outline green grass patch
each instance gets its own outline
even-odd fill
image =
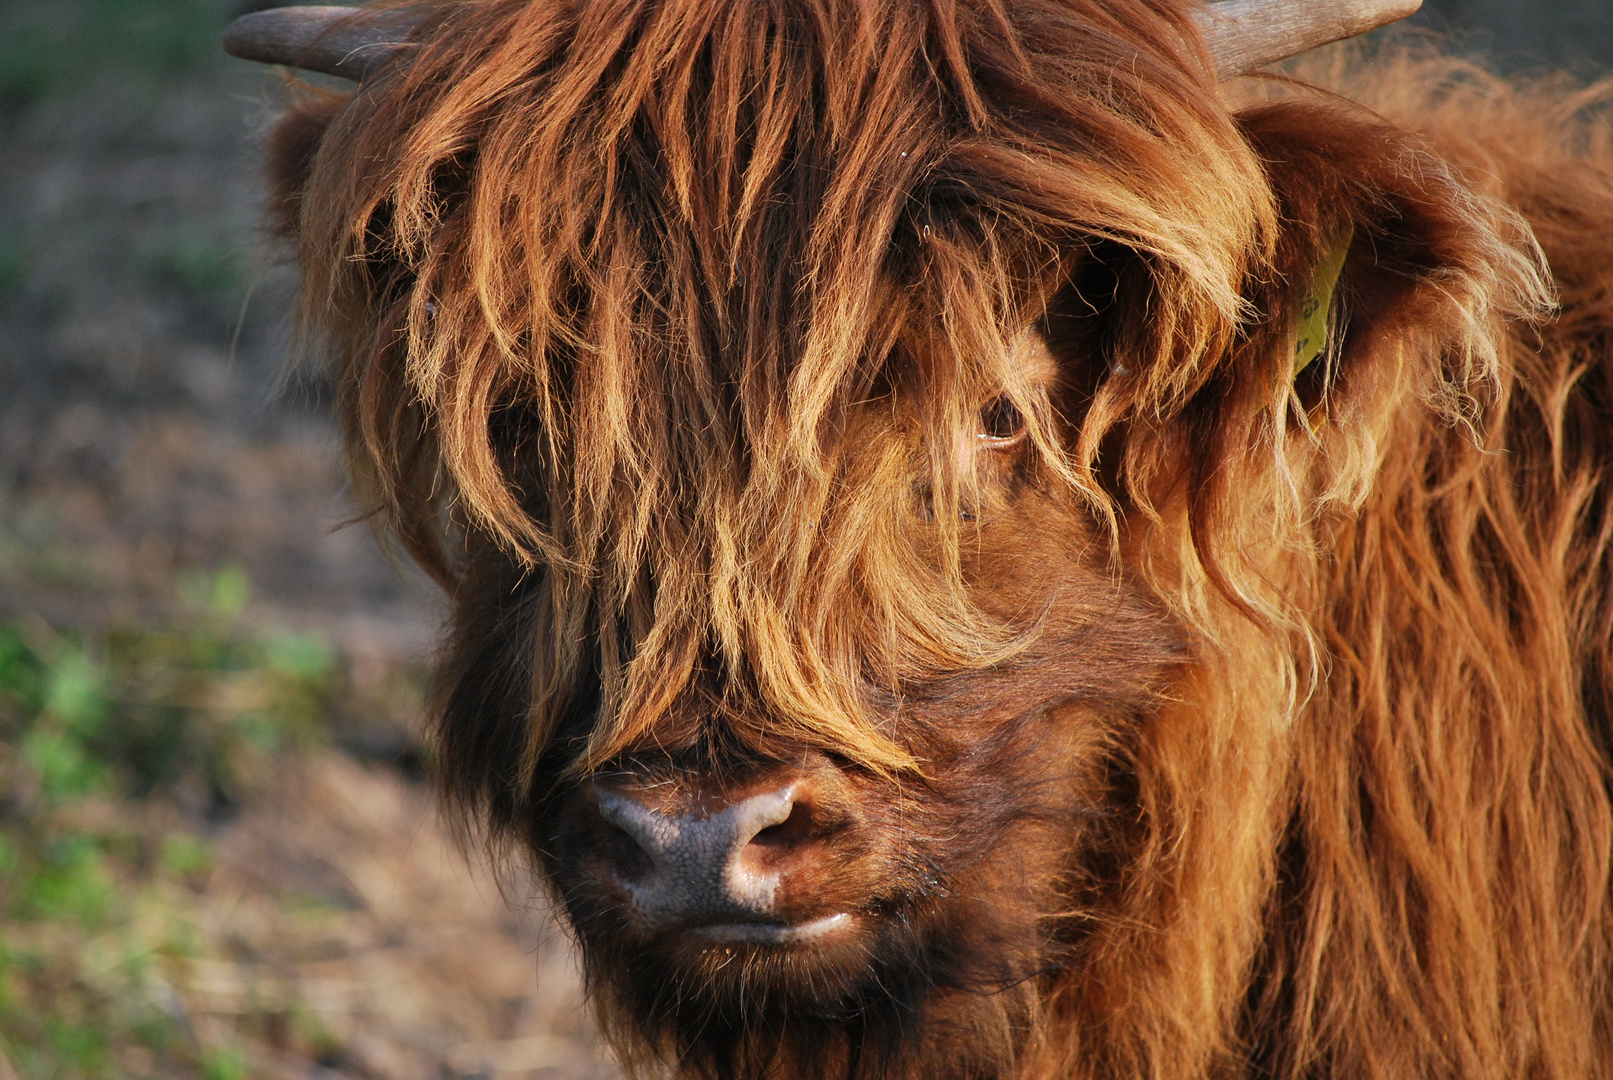
[[[87,1080],[125,1075],[133,1047],[163,1075],[233,1080],[249,1076],[248,1060],[234,1044],[207,1044],[176,1009],[175,980],[196,959],[218,956],[221,945],[186,915],[185,898],[204,890],[217,862],[207,823],[217,808],[245,802],[272,771],[272,755],[326,746],[331,719],[354,707],[344,663],[332,645],[318,635],[263,630],[245,614],[253,589],[244,570],[230,566],[180,576],[178,614],[167,625],[118,627],[87,633],[53,627],[31,616],[0,621],[0,1047],[23,1078]],[[330,1038],[288,1001],[269,1001],[257,1023],[279,1023],[308,1045]],[[142,820],[136,809],[151,800],[193,808],[176,823],[172,812]]]
[[[227,1047],[212,1050],[204,1054],[202,1061],[202,1071],[204,1080],[246,1080],[249,1074],[246,1060],[239,1050],[232,1047]]]
[[[161,841],[159,864],[164,872],[177,878],[193,880],[204,876],[211,870],[214,861],[212,846],[203,838],[187,834],[171,834]]]

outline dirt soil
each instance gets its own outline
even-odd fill
[[[41,830],[39,733],[55,731],[51,704],[0,732],[0,929],[0,1077],[138,1076],[287,1077],[601,1076],[613,1073],[584,1014],[571,949],[528,882],[497,887],[483,862],[458,851],[439,822],[423,772],[419,697],[367,693],[422,672],[441,611],[421,577],[390,563],[352,517],[322,375],[292,368],[287,317],[295,281],[262,226],[257,144],[285,91],[279,76],[220,54],[217,35],[247,5],[233,0],[0,0],[0,631],[66,641],[93,658],[99,642],[185,623],[227,585],[231,633],[322,641],[367,707],[329,718],[326,732],[252,759],[255,775],[224,795],[146,794],[104,786],[53,809],[47,846],[92,838],[109,923],[68,916],[74,899],[26,901],[6,837]],[[185,1034],[178,1044],[95,1029],[92,988],[110,970],[139,970],[139,994]],[[178,936],[190,945],[154,947],[149,964],[131,959],[130,943]]]
[[[289,1037],[269,1023],[252,1044],[253,1075],[293,1077],[359,1076],[396,1078],[614,1075],[584,1011],[569,943],[548,920],[544,905],[502,895],[480,859],[468,859],[443,833],[428,794],[390,768],[362,765],[338,754],[284,764],[275,778],[274,793],[216,834],[215,866],[191,888],[198,934],[232,943],[231,956],[187,965],[172,990],[191,1024],[227,1027],[242,1015],[280,1017],[318,1032],[314,1039]],[[285,1052],[301,1043],[303,1054]]]

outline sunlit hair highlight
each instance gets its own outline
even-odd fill
[[[1214,99],[1181,5],[1168,1],[872,4],[843,0],[603,0],[574,4],[474,0],[433,8],[406,61],[367,83],[323,140],[300,224],[308,311],[319,322],[338,312],[350,430],[374,499],[412,554],[451,587],[458,529],[484,535],[545,582],[532,736],[540,747],[581,673],[597,664],[605,700],[583,763],[597,765],[647,733],[709,655],[719,658],[738,720],[759,715],[883,770],[909,760],[863,713],[861,688],[995,662],[1016,637],[969,606],[959,572],[951,435],[1000,392],[1022,404],[1047,465],[1106,506],[1087,461],[1064,456],[1047,409],[1013,381],[1011,341],[1039,315],[1076,245],[1108,240],[1140,253],[1149,270],[1150,319],[1135,334],[1147,408],[1168,412],[1204,382],[1245,313],[1240,289],[1273,235],[1272,206],[1255,161]],[[914,443],[930,447],[927,464],[902,458]]]

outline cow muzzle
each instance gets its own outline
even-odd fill
[[[823,874],[828,857],[825,816],[807,781],[796,779],[738,791],[668,800],[652,789],[628,792],[596,781],[593,797],[601,820],[618,832],[606,855],[611,876],[627,898],[632,923],[648,934],[681,933],[709,941],[781,945],[827,938],[851,923],[851,913],[839,911],[803,913],[803,904],[791,900]]]

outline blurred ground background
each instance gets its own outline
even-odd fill
[[[291,277],[261,233],[255,147],[283,92],[276,75],[222,56],[215,43],[240,0],[0,0],[0,1080],[95,1077],[466,1077],[610,1075],[584,1014],[569,950],[528,883],[495,881],[449,842],[431,804],[420,732],[425,659],[438,613],[424,583],[386,563],[363,528],[337,528],[352,514],[336,464],[336,441],[319,377],[286,378]],[[1507,66],[1571,64],[1587,75],[1613,60],[1613,5],[1604,0],[1431,0],[1423,23],[1454,31]]]
[[[1613,0],[1424,0],[1423,8],[1411,21],[1453,35],[1465,48],[1489,56],[1505,68],[1537,71],[1549,68],[1566,68],[1586,78],[1606,72],[1613,64]]]
[[[0,0],[0,1080],[93,1077],[308,1077],[589,1076],[602,1073],[565,940],[519,878],[506,882],[512,903],[447,841],[431,803],[419,737],[424,663],[437,615],[428,589],[384,561],[364,528],[337,528],[352,514],[336,464],[336,442],[318,378],[286,379],[289,276],[261,234],[256,143],[282,93],[277,75],[221,54],[219,32],[245,6],[233,0]]]

